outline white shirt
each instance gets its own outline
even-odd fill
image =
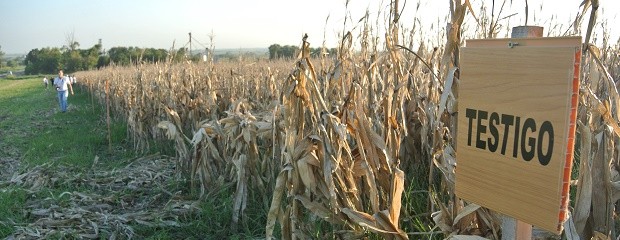
[[[54,84],[58,87],[59,87],[58,91],[66,91],[68,90],[68,86],[69,82],[67,78],[68,77],[61,77],[63,78],[56,77],[54,81]]]

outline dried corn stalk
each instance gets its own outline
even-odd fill
[[[325,101],[325,96],[320,92],[319,83],[314,67],[309,58],[309,44],[304,38],[302,53],[296,68],[289,77],[283,91],[283,140],[281,156],[284,167],[277,179],[266,230],[266,238],[273,238],[273,230],[276,220],[280,222],[282,238],[287,239],[306,238],[309,234],[304,220],[315,216],[333,224],[336,231],[331,234],[347,238],[361,236],[368,230],[376,232],[387,238],[408,239],[407,235],[399,228],[400,200],[404,187],[404,174],[386,146],[386,139],[377,134],[372,123],[367,117],[361,87],[355,83],[346,84],[342,79],[329,85],[341,89],[348,89],[348,95],[342,101],[333,96],[331,101]],[[348,60],[340,58],[342,66]],[[339,67],[334,70],[333,77],[339,71]],[[338,112],[330,113],[332,109],[338,109]],[[343,103],[338,105],[332,103]]]

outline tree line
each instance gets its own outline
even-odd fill
[[[128,65],[133,63],[144,62],[152,63],[166,61],[170,58],[171,61],[178,62],[184,60],[187,52],[187,48],[182,48],[172,51],[173,52],[164,49],[129,47],[114,47],[104,52],[101,45],[97,44],[90,48],[86,49],[78,49],[79,44],[75,43],[61,48],[55,47],[47,47],[40,49],[32,49],[26,56],[24,63],[26,65],[25,74],[54,73],[59,69],[63,69],[66,72],[72,72],[96,69],[107,66],[111,64],[122,65]]]
[[[179,62],[185,60],[200,61],[201,57],[197,55],[187,58],[188,48],[182,48],[170,51],[164,49],[129,47],[114,47],[104,52],[100,43],[86,49],[79,49],[79,43],[74,41],[60,48],[56,47],[47,47],[39,49],[33,49],[27,54],[24,60],[25,67],[25,74],[55,73],[58,69],[62,69],[66,72],[72,72],[102,68],[111,64],[120,65],[128,65],[142,62],[151,63],[167,61]],[[269,59],[287,59],[295,58],[299,52],[299,46],[272,44],[269,48]],[[320,56],[323,48],[311,48],[311,52],[312,56]],[[336,48],[325,49],[327,54],[336,54]]]
[[[278,44],[273,44],[268,47],[269,53],[269,59],[273,60],[274,59],[289,59],[297,57],[297,53],[298,54],[300,50],[299,46],[287,45],[282,46]],[[316,57],[321,55],[322,48],[310,48],[311,55]],[[326,53],[332,55],[336,54],[336,48],[330,48],[326,49]]]

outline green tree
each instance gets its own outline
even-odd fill
[[[28,53],[24,62],[26,64],[25,73],[27,74],[50,73],[54,73],[62,66],[61,64],[63,54],[59,48],[44,48],[40,50],[38,49],[33,49]]]
[[[62,56],[62,67],[65,71],[66,72],[73,72],[82,70],[84,69],[81,69],[82,62],[82,58],[78,50],[68,50],[70,51],[65,51]]]
[[[297,54],[299,51],[299,47],[290,45],[288,45],[283,47],[283,56],[281,57],[288,58],[295,58]]]
[[[152,63],[165,61],[167,56],[167,51],[163,49],[147,48],[142,51],[142,56],[141,60],[145,62],[149,62]]]
[[[130,53],[128,48],[126,47],[114,47],[108,50],[108,55],[110,59],[110,62],[112,62],[119,65],[128,65],[130,61]]]
[[[138,63],[140,60],[141,62],[142,49],[141,49],[137,47],[130,47],[128,48],[130,56],[129,63]]]
[[[110,61],[116,64],[121,65],[127,65],[131,63],[144,62],[159,62],[167,60],[168,53],[166,50],[162,49],[149,48],[143,49],[135,47],[112,47],[108,52],[109,59],[100,57],[98,62],[97,67],[101,67],[107,65],[106,61]],[[177,51],[177,55],[182,55],[175,58],[180,61],[180,60],[184,59],[186,49],[180,49]]]
[[[279,58],[281,54],[280,53],[282,47],[278,44],[272,44],[272,45],[268,47],[269,53],[269,59],[275,59]]]
[[[171,53],[173,57],[173,61],[176,62],[180,62],[186,59],[187,57],[186,55],[188,51],[187,48],[179,48],[178,50],[174,51]]]
[[[2,62],[5,54],[2,50],[2,48],[0,45],[0,68],[1,66],[2,68],[3,64]]]
[[[289,45],[282,46],[278,44],[273,44],[268,48],[269,50],[269,59],[289,58],[295,58],[297,53],[299,52],[299,47],[295,46]]]
[[[82,64],[81,69],[84,70],[89,70],[93,69],[97,67],[98,60],[99,58],[99,53],[101,52],[102,46],[99,44],[97,44],[92,47],[88,49],[80,51],[80,52],[82,59]]]
[[[315,57],[319,57],[323,52],[323,48],[319,47],[320,48],[311,48],[311,56]],[[325,51],[326,54],[331,55],[335,55],[337,51],[337,49],[335,48],[326,48]]]
[[[97,68],[101,68],[109,65],[110,63],[110,57],[107,55],[102,55],[100,56],[99,57],[96,66]]]
[[[19,64],[18,63],[16,60],[12,59],[8,60],[7,59],[6,65],[9,67],[15,67]]]

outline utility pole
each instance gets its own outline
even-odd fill
[[[192,56],[191,50],[192,52],[192,39],[191,32],[187,33],[189,34],[189,53],[190,61]]]
[[[99,55],[103,55],[105,51],[104,50],[102,44],[102,40],[100,37],[98,40],[98,45],[100,46],[100,50]]]

